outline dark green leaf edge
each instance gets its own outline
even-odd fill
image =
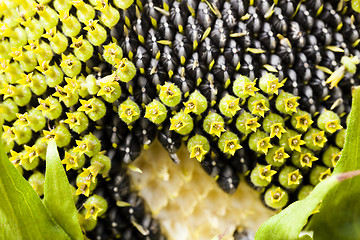
[[[1,239],[27,239],[31,240],[52,239],[60,240],[71,239],[65,232],[53,219],[45,207],[43,203],[31,186],[18,171],[9,160],[4,150],[3,142],[0,137],[0,167],[1,171],[0,178],[0,191],[1,195],[0,202],[0,235]]]
[[[44,186],[44,203],[50,213],[55,220],[64,230],[72,239],[83,239],[83,235],[81,229],[78,219],[78,215],[72,195],[70,185],[63,166],[60,159],[57,149],[57,146],[55,140],[50,140],[47,148],[46,161],[45,188]]]

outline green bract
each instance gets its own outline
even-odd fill
[[[57,150],[55,141],[50,141],[48,147],[46,157],[47,166],[46,171],[45,178],[44,199],[44,203],[48,210],[51,214],[55,221],[63,228],[66,233],[74,239],[81,239],[83,238],[82,234],[77,217],[77,211],[73,201],[73,198],[71,192],[70,185],[68,181]]]
[[[46,165],[45,191],[44,204],[41,200],[31,186],[20,174],[8,159],[4,150],[2,141],[0,139],[0,164],[2,171],[0,178],[0,188],[2,195],[0,202],[0,211],[1,237],[5,239],[60,239],[82,239],[83,237],[77,218],[77,212],[70,191],[70,185],[68,181],[63,168],[57,156],[56,145],[54,141],[50,142]]]

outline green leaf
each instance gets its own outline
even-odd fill
[[[317,185],[308,197],[300,201],[295,202],[282,211],[265,222],[260,228],[255,237],[256,240],[269,239],[277,240],[284,239],[311,239],[310,235],[299,238],[299,233],[307,222],[308,218],[317,207],[319,203],[323,200],[319,213],[313,216],[309,229],[314,231],[314,239],[340,239],[345,240],[356,239],[360,239],[360,233],[359,229],[360,223],[360,208],[358,208],[358,200],[360,196],[360,178],[352,178],[353,177],[360,174],[360,166],[360,129],[357,122],[360,117],[360,87],[353,88],[353,104],[350,116],[345,143],[341,159],[339,160],[332,176]],[[342,182],[349,178],[353,179]]]
[[[353,10],[357,12],[360,12],[360,0],[352,0],[351,3]]]
[[[255,240],[271,239],[274,240],[281,240],[285,239],[290,240],[294,239],[299,239],[299,235],[301,231],[307,222],[308,218],[314,211],[327,193],[331,189],[343,180],[347,179],[349,176],[353,176],[353,172],[345,173],[334,175],[319,183],[313,190],[309,196],[302,200],[294,202],[282,211],[276,215],[267,220],[264,224],[262,224],[255,236]],[[309,237],[305,236],[300,239],[306,239]],[[356,173],[359,174],[360,172]]]
[[[0,200],[0,239],[30,239],[28,240],[55,239],[60,240],[71,239],[63,230],[52,218],[45,207],[41,200],[28,182],[23,177],[8,159],[3,144],[0,138],[0,167],[1,171],[0,178],[0,191],[1,195]]]
[[[45,176],[44,197],[44,203],[47,208],[55,220],[64,230],[72,239],[83,239],[83,235],[81,229],[78,219],[77,211],[72,197],[70,185],[67,178],[65,171],[61,163],[56,144],[54,140],[50,140],[47,148],[46,161],[46,172]]]
[[[360,239],[360,209],[359,205],[360,193],[360,178],[354,178],[347,181],[343,182],[330,191],[329,193],[324,199],[319,213],[314,216],[310,222],[309,228],[314,230],[314,239],[332,239],[351,240]],[[360,130],[359,126],[360,112],[360,87],[355,87],[353,90],[353,99],[352,110],[349,117],[349,122],[343,151],[342,155],[335,168],[334,171],[336,173],[358,169],[360,169]]]

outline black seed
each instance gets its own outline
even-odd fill
[[[156,136],[157,130],[156,125],[152,123],[152,122],[145,118],[141,118],[136,124],[134,127],[134,132],[136,136],[139,140],[142,145],[150,145],[154,140]]]
[[[339,66],[339,62],[337,61],[338,59],[333,51],[327,50],[322,54],[322,60],[319,65],[331,69],[329,70],[335,71]]]
[[[215,20],[215,16],[209,7],[205,2],[200,2],[198,5],[197,15],[197,19],[201,26],[205,29],[212,27],[213,24]]]
[[[133,62],[138,69],[140,69],[140,71],[144,71],[143,73],[145,73],[145,69],[148,66],[151,59],[151,57],[150,55],[144,47],[140,46],[137,49],[136,53],[134,57]]]
[[[247,13],[248,5],[248,1],[238,0],[230,0],[230,3],[232,7],[237,14],[239,18],[243,16]]]
[[[169,128],[169,123],[167,124],[165,124],[162,130],[160,130],[158,134],[158,138],[163,147],[171,154],[173,154],[177,152],[181,145],[181,135],[178,134],[174,131],[170,131]]]
[[[154,85],[146,78],[142,76],[139,76],[136,80],[136,86],[134,91],[134,95],[135,101],[139,104],[147,104],[149,103],[155,98],[156,94],[156,89]]]
[[[307,6],[307,8],[314,16],[318,11],[322,6],[323,6],[324,2],[323,0],[310,0],[303,3]]]
[[[301,4],[301,5],[296,15],[295,19],[304,30],[311,30],[313,26],[314,22],[314,19],[304,4]]]
[[[249,34],[250,34],[247,28],[245,23],[241,21],[239,22],[238,22],[235,28],[234,34],[235,33],[242,34],[244,34],[240,37],[235,38],[235,39],[239,44],[240,47],[245,49],[249,47],[252,41],[252,40]]]
[[[179,67],[176,73],[173,77],[172,81],[178,86],[183,94],[190,93],[195,90],[196,82],[187,76],[186,75],[185,68],[183,67]]]
[[[282,39],[278,45],[278,46],[275,52],[282,60],[285,66],[286,65],[290,67],[292,66],[295,60],[295,57],[292,46],[290,45],[289,44],[288,39]]]
[[[196,52],[194,53],[193,53],[191,57],[188,59],[186,67],[186,75],[191,77],[192,79],[196,81],[199,79],[203,79],[204,75],[206,71],[206,66],[204,66],[199,58],[199,54]]]
[[[127,229],[129,228],[129,223],[128,221],[124,219],[124,217],[120,211],[120,208],[116,206],[109,208],[109,210],[108,215],[106,220],[107,220],[108,227],[110,228],[112,236],[117,239],[121,237],[126,230]]]
[[[259,35],[259,39],[262,44],[269,50],[271,51],[275,50],[275,49],[277,45],[277,40],[276,35],[272,30],[272,25],[269,23],[265,22],[262,27],[261,33]]]
[[[173,73],[176,69],[179,63],[178,64],[178,59],[175,55],[174,51],[169,46],[165,46],[162,53],[161,57],[161,61],[162,65],[167,72],[173,71]]]
[[[222,12],[222,16],[226,26],[230,31],[233,30],[236,25],[237,21],[237,13],[235,9],[233,7],[230,2],[225,2],[223,6]]]
[[[186,59],[191,55],[192,49],[192,45],[191,47],[190,43],[185,36],[179,33],[178,33],[175,35],[175,39],[173,45],[173,49],[175,53],[178,57],[181,63],[184,64]],[[185,60],[184,61],[184,62],[181,61]]]
[[[111,120],[111,122],[105,126],[107,135],[110,139],[111,137],[111,143],[119,144],[120,141],[124,140],[124,139],[126,135],[129,131],[126,124],[122,121],[121,120],[118,116],[114,116]],[[113,141],[114,138],[114,143]]]
[[[174,24],[171,24],[169,20],[166,16],[162,16],[160,19],[159,27],[158,29],[161,36],[162,40],[167,40],[172,41],[175,35],[176,31],[176,30],[173,25]]]
[[[159,44],[157,41],[161,40],[159,32],[151,28],[148,33],[146,39],[147,39],[146,43],[146,47],[149,52],[154,59],[157,55],[157,54],[161,52],[163,48],[163,45]]]
[[[297,73],[292,69],[288,69],[287,72],[287,79],[285,83],[284,84],[284,89],[286,89],[286,92],[292,93],[294,95],[299,96],[299,81]]]
[[[313,77],[309,83],[309,84],[311,87],[315,96],[316,96],[316,100],[320,100],[324,98],[329,94],[329,90],[325,81],[326,80],[326,76],[324,72],[320,70],[315,70],[313,74]]]
[[[344,52],[340,52],[335,54],[339,56],[340,59],[343,55],[347,56],[349,55],[349,50],[348,46],[345,42],[344,36],[339,32],[335,32],[333,35],[333,40],[331,44],[333,46],[339,47],[340,48],[344,50]]]
[[[200,44],[201,39],[203,35],[204,31],[200,25],[199,26],[198,20],[191,16],[189,16],[187,22],[187,24],[185,30],[186,36],[190,42],[195,43],[193,42],[197,42],[197,44]]]
[[[157,240],[158,239],[161,237],[161,232],[160,225],[158,221],[152,218],[150,213],[146,213],[144,217],[141,221],[141,225],[144,229],[149,231],[148,238],[151,239]]]
[[[117,171],[115,171],[111,170],[110,174],[111,178],[110,184],[107,184],[108,191],[109,191],[114,201],[124,201],[124,200],[130,193],[130,182],[129,178],[124,169],[117,169]],[[120,159],[116,158],[111,160],[113,161],[111,162],[118,161]]]
[[[325,22],[331,27],[334,29],[336,29],[339,24],[340,24],[342,20],[341,17],[332,6],[330,3],[326,2],[325,1],[323,9],[321,13],[320,18]]]
[[[129,163],[133,161],[140,155],[141,151],[141,146],[139,141],[135,136],[133,133],[128,133],[124,141],[119,147],[119,153],[120,159],[122,159],[124,163],[128,164]]]
[[[273,29],[278,33],[282,34],[286,34],[287,30],[288,30],[287,21],[282,13],[281,8],[275,7],[274,10],[274,12],[271,18],[271,24]]]
[[[151,59],[150,63],[146,71],[147,72],[147,76],[149,76],[149,79],[153,85],[154,86],[163,85],[164,82],[168,80],[169,77],[167,71],[165,71],[164,67],[161,65],[159,61],[155,59]]]
[[[301,97],[299,100],[299,102],[301,109],[306,111],[310,113],[310,114],[314,114],[315,113],[317,109],[316,108],[315,101],[312,88],[308,85],[302,85],[300,88],[300,93]]]
[[[322,20],[319,19],[315,21],[314,26],[312,30],[312,33],[321,44],[327,46],[331,44],[332,40],[332,36],[333,32],[332,29],[327,26]]]
[[[251,154],[248,154],[250,150],[245,146],[242,146],[244,147],[236,151],[234,156],[233,156],[228,160],[229,164],[233,170],[237,173],[241,174],[245,174],[246,172],[254,167],[254,163],[252,160],[252,156],[249,155]],[[243,142],[242,145],[244,145]]]
[[[343,97],[343,93],[341,89],[339,88],[334,88],[329,91],[329,93],[330,97],[324,102],[324,105],[326,109],[329,109],[333,111],[338,114],[340,114],[346,111],[346,108],[343,102],[344,102]]]
[[[216,148],[211,147],[210,153],[206,155],[204,159],[201,163],[201,165],[206,172],[212,177],[213,177],[217,176],[220,172],[224,165],[224,163],[220,158],[221,155],[217,149],[216,151]]]
[[[139,41],[141,42],[141,39],[145,39],[146,36],[151,26],[150,27],[150,22],[147,18],[143,18],[137,18],[134,24],[134,29],[136,33],[138,36]]]
[[[129,220],[133,219],[137,222],[141,220],[144,216],[145,212],[145,207],[144,202],[142,198],[138,196],[136,192],[132,192],[126,199],[125,202],[126,202],[131,205],[129,206],[122,207],[121,206],[120,211],[124,217],[125,218]]]
[[[214,26],[210,34],[210,37],[214,43],[219,47],[217,48],[224,48],[228,39],[229,35],[229,31],[228,30],[224,25],[224,21],[220,19],[217,19],[215,22]]]
[[[199,89],[202,94],[207,98],[207,99],[211,104],[211,101],[216,101],[218,94],[220,97],[222,90],[222,85],[220,82],[216,81],[213,74],[209,73],[205,76],[205,78],[201,83],[199,86]]]
[[[162,16],[161,13],[154,8],[156,6],[161,8],[162,2],[160,1],[156,1],[148,0],[144,6],[144,11],[147,17],[148,16],[150,18],[155,19],[153,20],[159,21],[161,16]]]
[[[282,13],[288,18],[290,18],[294,14],[297,7],[296,1],[290,0],[284,0],[286,1],[281,1],[279,2],[279,6],[282,10]]]
[[[182,28],[185,28],[186,24],[186,21],[190,13],[189,13],[188,9],[183,6],[185,5],[181,5],[178,1],[174,1],[172,6],[170,10],[170,18],[176,29],[180,27],[178,26],[182,26]],[[179,31],[181,29],[178,29],[178,30]]]
[[[265,52],[261,53],[257,53],[255,54],[249,53],[253,56],[254,60],[255,61],[260,65],[262,65],[267,64],[268,60],[268,52],[264,46],[264,45],[259,42],[261,41],[255,40],[254,39],[251,45],[251,49],[252,48],[260,50],[265,50]]]
[[[281,62],[286,60],[280,58],[278,55],[274,54],[273,54],[269,56],[268,60],[268,64],[274,67],[277,71],[276,75],[280,78],[278,79],[284,79],[285,77],[286,69],[285,64],[284,64]]]
[[[262,16],[263,16],[268,12],[271,7],[271,3],[269,1],[265,0],[258,0],[257,3],[256,7],[258,11],[261,15]]]
[[[357,40],[359,39],[359,32],[355,25],[355,24],[352,23],[351,17],[347,16],[343,16],[342,19],[343,27],[341,28],[341,32],[344,37],[345,35],[347,39],[350,43],[354,43]]]
[[[209,65],[212,61],[216,59],[219,53],[219,51],[215,44],[209,39],[211,38],[205,38],[203,42],[201,44],[199,49],[199,53],[201,60],[205,62],[206,65]]]
[[[249,6],[248,11],[249,15],[250,13],[250,18],[246,21],[246,25],[249,30],[251,33],[251,34],[255,36],[256,35],[260,32],[261,25],[261,21],[260,17],[257,12],[255,7],[251,6]]]
[[[307,83],[310,79],[312,77],[312,73],[311,66],[308,62],[308,60],[305,54],[301,52],[297,55],[297,59],[295,61],[294,68],[298,75],[303,77],[301,77],[301,78],[304,83]]]
[[[300,49],[304,47],[306,42],[305,35],[305,34],[298,23],[294,21],[291,21],[288,23],[289,27],[287,36],[291,43],[294,48],[298,48]]]
[[[308,35],[307,38],[305,48],[304,46],[303,51],[308,59],[308,60],[315,64],[318,64],[321,60],[322,58],[320,52],[320,47],[318,44],[316,37],[312,35]]]
[[[240,48],[235,40],[231,39],[230,39],[227,44],[224,51],[224,55],[227,63],[228,63],[234,68],[238,67],[240,62],[241,58],[242,49]]]
[[[225,57],[222,55],[220,55],[217,59],[212,71],[217,80],[224,84],[227,82],[225,81],[229,81],[233,73],[233,71],[232,67],[227,65],[226,62]]]
[[[227,166],[225,166],[225,168],[220,172],[219,177],[217,180],[217,183],[220,187],[223,190],[227,193],[232,194],[236,191],[237,187],[238,186],[240,181],[239,176],[235,173],[231,167]]]
[[[257,72],[259,68],[257,63],[253,61],[253,57],[249,54],[244,54],[243,57],[241,64],[240,72],[241,74],[246,76],[250,79],[253,80],[258,76]]]
[[[137,37],[135,33],[131,31],[128,35],[125,35],[124,39],[121,40],[121,47],[125,53],[129,56],[134,55],[139,44]]]

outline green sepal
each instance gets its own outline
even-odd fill
[[[353,176],[353,172],[337,175],[333,175],[325,180],[319,183],[313,190],[308,197],[300,201],[295,202],[290,205],[285,209],[278,214],[272,217],[262,224],[255,236],[255,240],[271,239],[274,240],[281,240],[285,239],[290,240],[298,240],[300,232],[307,222],[308,218],[314,211],[327,193],[341,181],[348,177],[347,175]],[[329,229],[322,226],[323,231],[329,231]],[[331,237],[327,239],[335,239]],[[334,212],[332,208],[331,212]]]
[[[2,196],[0,199],[0,216],[1,236],[2,239],[32,239],[37,240],[44,239],[71,239],[66,233],[53,219],[36,193],[28,182],[23,177],[7,158],[1,139],[0,142],[0,169],[2,169],[2,173],[0,175],[0,191]]]
[[[299,239],[299,233],[308,221],[308,217],[317,209],[319,203],[322,201],[320,212],[311,219],[308,229],[314,231],[314,239],[359,239],[358,225],[359,221],[353,220],[358,218],[359,214],[359,209],[355,207],[358,203],[358,198],[353,196],[358,196],[360,192],[360,183],[359,178],[340,183],[342,181],[354,176],[359,175],[359,170],[340,174],[339,172],[352,170],[360,168],[359,154],[360,138],[360,128],[357,127],[360,114],[360,88],[356,87],[353,91],[354,100],[350,117],[348,132],[346,136],[345,146],[343,150],[342,156],[336,166],[333,175],[320,182],[306,198],[300,201],[295,202],[278,214],[271,218],[262,225],[256,235],[254,240],[269,239],[290,239]]]
[[[83,235],[79,224],[77,212],[73,199],[70,186],[64,169],[61,163],[56,144],[55,140],[51,140],[48,145],[46,157],[46,172],[45,176],[44,199],[44,204],[55,220],[64,230],[72,239],[83,239]]]
[[[357,177],[341,183],[327,194],[322,203],[319,213],[313,217],[308,228],[314,231],[314,239],[338,239],[347,240],[360,238],[359,225],[360,210],[358,207],[358,197],[360,194],[360,179]],[[337,163],[333,173],[336,174],[340,172],[355,170],[360,168],[359,149],[360,143],[360,129],[358,126],[358,120],[360,117],[360,87],[355,87],[352,92],[353,98],[352,110],[350,114],[344,149],[343,149],[341,158]]]

